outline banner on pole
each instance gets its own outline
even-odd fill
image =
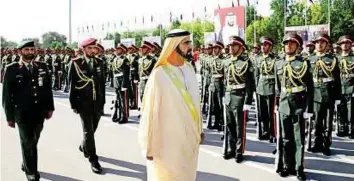
[[[285,27],[285,33],[297,33],[303,39],[304,45],[304,46],[310,41],[314,39],[315,39],[316,35],[320,34],[321,33],[327,33],[328,35],[329,29],[329,25],[327,24],[323,24],[321,25],[317,25],[299,26]]]
[[[241,6],[237,6],[239,7],[233,7],[216,9],[214,12],[214,19],[216,34],[216,40],[219,41],[223,42],[225,44],[229,43],[229,40],[230,36],[238,36],[244,39],[245,37],[245,7]]]
[[[154,43],[155,42],[161,46],[162,42],[161,44],[161,37],[159,36],[146,36],[148,37],[143,37],[143,41],[149,41],[147,42]]]
[[[116,48],[115,47],[114,40],[101,40],[101,45],[106,49]]]
[[[136,42],[135,38],[127,38],[125,39],[121,39],[121,43],[127,47],[130,47],[132,45],[136,45],[136,44],[135,40]]]

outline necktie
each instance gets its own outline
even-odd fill
[[[32,64],[28,64],[28,69],[30,72],[31,74],[32,72],[33,67]]]

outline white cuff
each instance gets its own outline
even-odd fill
[[[243,107],[244,112],[246,110],[250,110],[251,109],[251,105],[249,105],[245,104]]]
[[[123,91],[127,90],[127,88],[122,88],[121,91]]]

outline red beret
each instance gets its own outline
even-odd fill
[[[81,43],[81,47],[85,47],[91,45],[96,45],[97,40],[94,38],[89,38],[87,39],[82,41]]]
[[[141,44],[141,48],[145,47],[151,49],[154,47],[155,47],[155,46],[151,44],[151,43],[147,41],[143,41],[142,46]]]
[[[121,49],[126,52],[128,50],[126,46],[123,44],[119,44],[116,49]]]
[[[104,47],[100,44],[98,43],[96,44],[98,48],[104,51]]]

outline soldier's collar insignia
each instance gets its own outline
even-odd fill
[[[287,54],[286,59],[286,61],[290,61],[288,62],[295,60],[296,58],[296,56],[288,56]]]

